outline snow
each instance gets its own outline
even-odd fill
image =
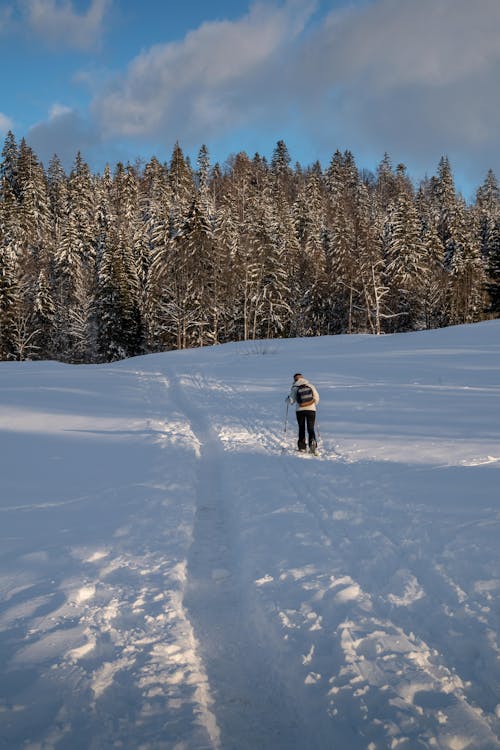
[[[348,748],[352,750],[492,750],[500,747],[500,556],[499,552],[500,384],[500,321],[471,326],[385,337],[355,336],[245,343],[147,356],[103,366],[72,366],[50,363],[0,363],[0,748],[31,750],[125,748],[152,750]],[[302,456],[294,452],[296,427],[290,410],[285,436],[285,397],[297,369],[313,380],[319,391],[320,457]]]

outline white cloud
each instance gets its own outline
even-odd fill
[[[100,140],[93,124],[84,117],[77,111],[60,104],[54,104],[50,109],[48,119],[38,123],[31,127],[27,134],[27,140],[42,161],[47,164],[53,155],[57,154],[64,166],[69,168],[75,158],[77,151],[90,151],[99,144]]]
[[[500,29],[500,3],[496,0],[434,0],[378,0],[360,8],[332,13],[308,50],[312,55],[313,66],[325,73],[332,83],[357,80],[363,78],[366,84],[380,91],[402,86],[415,85],[434,87],[447,86],[468,76],[486,72],[500,60],[498,33]]]
[[[66,48],[87,49],[93,48],[100,39],[103,29],[103,24],[106,12],[110,6],[111,0],[91,0],[88,10],[83,13],[78,13],[75,9],[71,0],[20,0],[20,4],[24,14],[29,29],[46,42],[54,46],[59,45]]]
[[[62,105],[58,103],[54,103],[49,110],[49,120],[56,120],[66,115],[70,115],[74,113],[72,109],[66,105]]]
[[[0,133],[5,135],[8,131],[13,129],[13,121],[9,117],[4,114],[0,112]]]
[[[206,23],[190,33],[180,42],[155,46],[132,61],[125,77],[117,82],[94,102],[94,109],[106,133],[124,136],[163,136],[172,141],[177,137],[188,141],[226,130],[250,119],[260,107],[259,88],[263,88],[265,101],[269,101],[268,93],[271,88],[279,99],[281,86],[287,90],[286,74],[279,69],[294,41],[304,28],[316,5],[312,0],[290,0],[281,7],[262,3],[253,5],[248,14],[236,21],[223,21]]]
[[[440,155],[447,154],[474,182],[482,178],[489,167],[500,173],[500,138],[497,124],[500,118],[500,100],[496,94],[500,75],[500,2],[496,0],[399,0],[373,0],[331,14],[305,41],[296,60],[294,96],[303,128],[319,147],[350,148],[364,162],[378,158],[386,151],[421,175],[434,170]]]

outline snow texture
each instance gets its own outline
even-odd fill
[[[0,748],[25,750],[135,748],[143,750],[310,750],[330,748],[357,750],[492,750],[500,747],[500,557],[498,544],[500,520],[500,321],[472,326],[384,337],[354,336],[248,343],[147,356],[105,366],[72,366],[48,363],[0,363]],[[291,409],[285,434],[285,398],[296,370],[312,380],[319,390],[320,457],[295,453],[296,427]]]

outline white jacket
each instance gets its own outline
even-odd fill
[[[300,378],[293,383],[288,399],[291,404],[296,403],[296,411],[304,411],[309,410],[316,411],[316,406],[319,402],[320,398],[315,386],[304,378]],[[309,406],[298,406],[296,398],[296,390],[299,385],[308,385],[311,389],[313,393],[314,404]]]

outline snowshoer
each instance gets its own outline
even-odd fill
[[[305,432],[307,427],[309,449],[311,453],[316,453],[317,449],[317,442],[314,428],[316,415],[316,406],[320,401],[319,395],[314,385],[306,380],[300,372],[293,375],[294,381],[292,385],[290,393],[287,397],[288,402],[292,404],[296,403],[296,415],[298,423],[298,451],[306,451],[306,445]]]

